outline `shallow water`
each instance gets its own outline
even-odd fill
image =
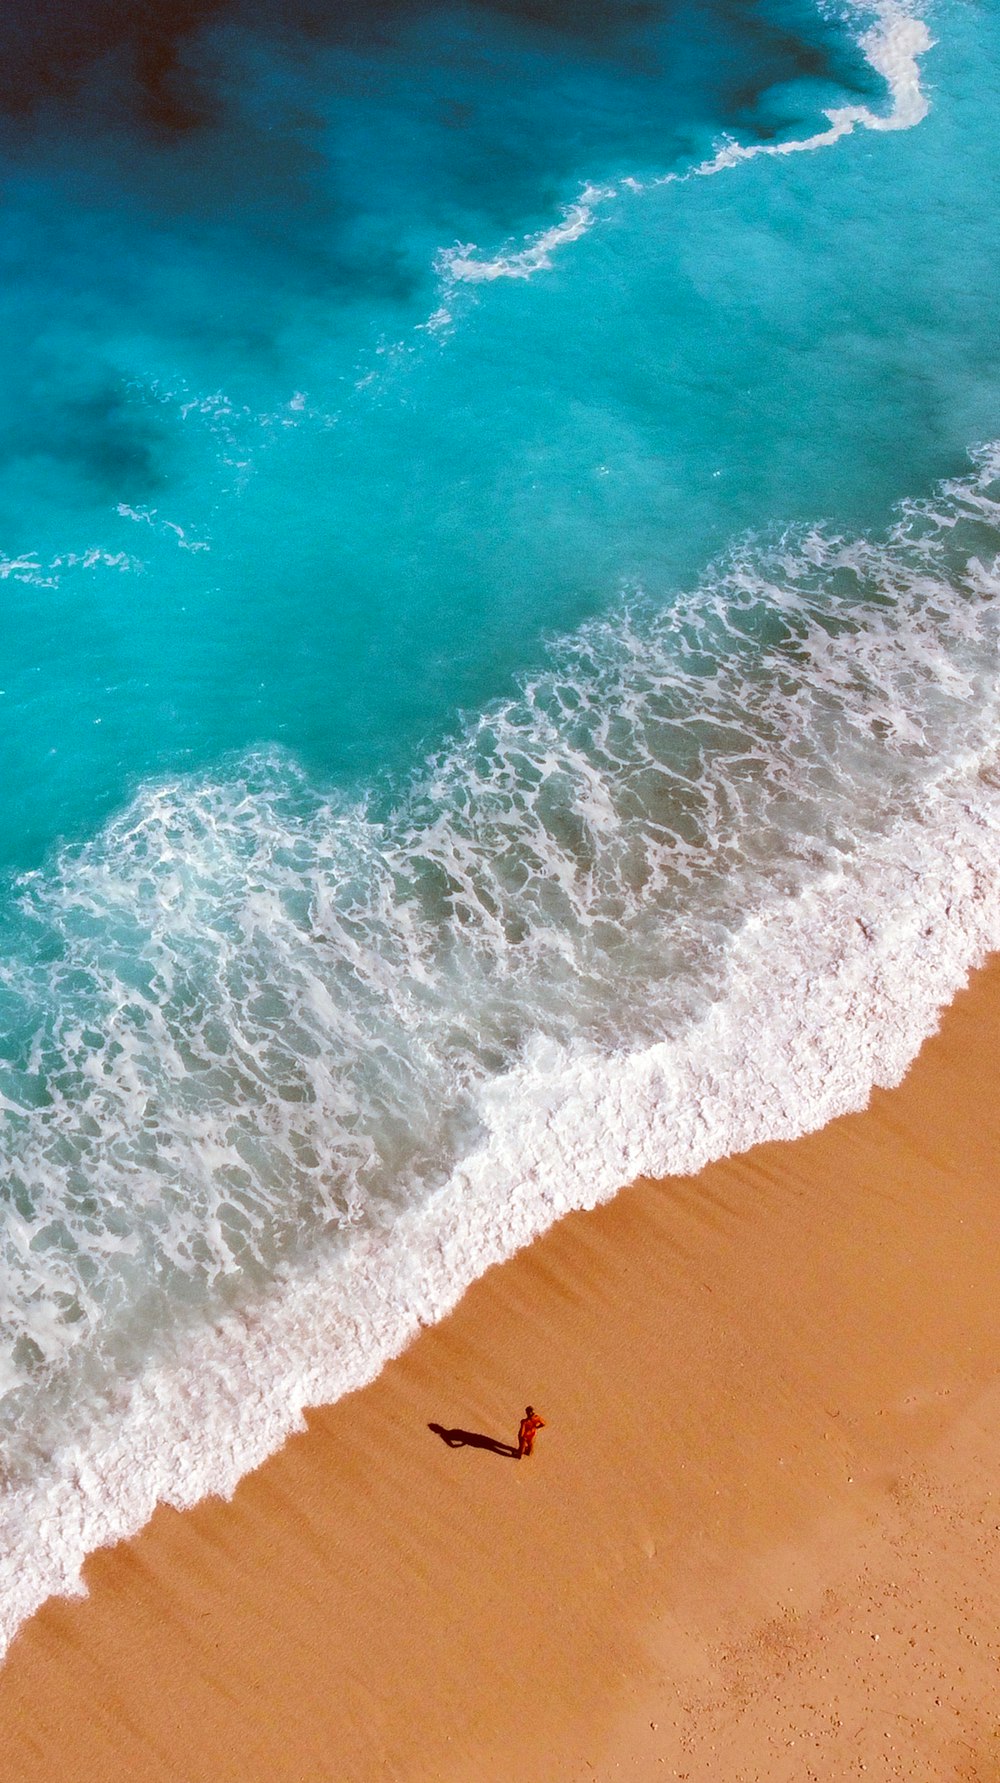
[[[996,432],[996,20],[971,7],[830,11],[770,4],[342,9],[305,8],[278,33],[251,7],[164,18],[158,47],[124,40],[101,10],[75,12],[54,46],[24,29],[8,46],[2,137],[8,207],[0,388],[3,683],[2,1246],[5,1628],[74,1573],[86,1548],[136,1525],[161,1493],[181,1503],[231,1480],[280,1439],[300,1406],[354,1385],[494,1257],[641,1170],[683,1169],[766,1134],[803,1130],[898,1074],[970,963],[994,937],[997,461],[978,445]]]

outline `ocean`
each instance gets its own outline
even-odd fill
[[[490,1264],[642,1173],[666,1175],[824,1122],[899,1079],[950,997],[1000,935],[999,17],[969,0],[861,5],[784,0],[486,0],[476,4],[292,0],[280,13],[248,0],[32,8],[14,0],[0,24],[0,257],[0,761],[0,1640],[52,1592],[77,1590],[86,1553],[138,1529],[155,1507],[228,1491],[319,1404],[362,1384]]]

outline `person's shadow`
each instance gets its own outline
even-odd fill
[[[507,1458],[518,1458],[518,1448],[483,1434],[460,1429],[447,1429],[438,1423],[430,1422],[427,1427],[450,1448],[469,1447],[479,1448]]]

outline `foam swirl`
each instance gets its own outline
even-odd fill
[[[877,6],[875,23],[859,35],[859,44],[868,62],[885,84],[890,102],[887,112],[877,112],[864,105],[838,106],[825,111],[828,127],[804,137],[772,142],[743,143],[727,138],[711,157],[682,173],[671,172],[647,182],[630,176],[616,185],[587,183],[574,201],[564,207],[556,223],[526,239],[523,246],[483,259],[474,243],[459,243],[438,253],[436,268],[445,285],[491,283],[501,279],[524,280],[552,268],[554,252],[588,234],[600,217],[600,205],[618,197],[620,189],[640,193],[648,184],[659,186],[698,177],[709,177],[759,157],[778,157],[830,147],[859,128],[877,132],[908,130],[923,122],[930,104],[921,82],[919,59],[933,47],[933,39],[925,22],[896,0]]]

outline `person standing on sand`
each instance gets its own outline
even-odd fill
[[[528,1457],[532,1454],[535,1436],[538,1430],[545,1426],[545,1421],[529,1404],[524,1417],[519,1424],[517,1458]]]

